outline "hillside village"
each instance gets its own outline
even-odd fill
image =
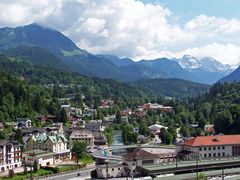
[[[138,166],[146,164],[175,163],[178,156],[179,158],[189,160],[194,159],[194,155],[184,155],[188,149],[183,148],[175,143],[184,142],[185,137],[180,128],[176,128],[174,134],[170,134],[172,127],[167,127],[156,120],[147,126],[132,122],[141,120],[142,118],[147,119],[153,115],[161,117],[164,116],[174,114],[174,107],[162,105],[157,103],[146,103],[133,108],[129,107],[115,113],[111,110],[116,106],[116,102],[111,99],[101,99],[99,106],[95,109],[93,105],[87,106],[84,101],[85,96],[81,96],[82,107],[80,107],[73,101],[77,95],[75,94],[67,94],[65,98],[58,98],[63,114],[66,121],[60,122],[56,122],[56,116],[49,114],[37,115],[34,122],[29,118],[18,117],[15,123],[1,123],[1,130],[11,126],[18,133],[17,137],[7,140],[1,140],[2,159],[0,168],[2,175],[9,171],[14,171],[21,172],[22,167],[32,167],[36,166],[36,168],[53,167],[53,168],[63,164],[76,164],[77,154],[73,151],[74,144],[81,143],[86,144],[86,153],[91,154],[96,162],[96,173],[99,178],[132,176],[134,170],[134,176],[144,175],[138,171],[133,169],[137,167],[133,162],[138,159]],[[109,164],[107,167],[114,170],[107,175],[104,171],[106,171],[106,167],[104,161],[95,154],[107,150],[110,156],[112,155],[111,148],[114,132],[118,131],[122,128],[131,128],[126,131],[122,131],[123,142],[127,145],[131,145],[138,144],[142,146],[158,146],[159,150],[152,148],[144,148],[140,149],[136,148],[121,157],[123,163],[117,164]],[[204,129],[206,133],[214,133],[213,125],[206,125]],[[176,144],[177,149],[168,148],[160,149],[163,144]],[[47,126],[37,127],[33,124],[37,122]],[[192,124],[190,128],[197,128],[197,125]],[[204,154],[203,157],[212,156]],[[107,110],[108,114],[104,114]],[[102,113],[100,117],[98,113]],[[213,157],[217,157],[216,153]],[[226,156],[221,154],[220,156]]]
[[[240,180],[240,46],[239,42],[240,22],[240,0],[219,0],[213,1],[193,0],[62,0],[46,0],[42,1],[26,0],[1,0],[0,5],[0,179],[7,180],[129,180]]]

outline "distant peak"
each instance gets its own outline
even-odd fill
[[[38,28],[43,29],[54,30],[50,28],[49,27],[37,22],[34,22],[23,26],[21,27],[23,28],[27,27],[34,28]]]
[[[191,59],[193,58],[194,60],[194,57],[190,55],[182,55],[184,56],[182,58],[186,59],[184,58]]]

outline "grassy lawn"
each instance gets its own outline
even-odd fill
[[[92,156],[90,154],[86,154],[80,159],[78,160],[85,165],[90,164],[94,162]]]
[[[26,173],[18,173],[14,175],[14,176],[10,178],[11,177],[3,177],[0,179],[11,180],[20,180],[29,179],[31,177],[30,172]],[[39,169],[38,172],[32,174],[33,176],[33,177],[46,175],[54,173],[52,171],[43,169]]]
[[[61,172],[65,172],[79,169],[81,167],[78,165],[63,165],[65,166],[61,166],[57,167],[57,171],[58,173]]]

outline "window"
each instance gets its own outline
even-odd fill
[[[112,171],[114,171],[114,168],[112,168]]]
[[[222,146],[223,151],[225,148],[225,146]]]
[[[216,147],[213,147],[213,150],[216,150]]]
[[[211,153],[209,153],[209,157],[211,157]]]
[[[120,168],[117,169],[120,170]]]
[[[220,146],[219,145],[218,150],[220,150]]]
[[[218,157],[222,156],[221,155],[221,153],[218,153]]]
[[[200,151],[203,149],[200,147],[199,150]]]
[[[222,156],[225,157],[225,153],[223,151]]]
[[[205,152],[207,149],[205,146],[204,148]]]
[[[213,153],[213,157],[216,157],[216,153]]]
[[[207,148],[210,150],[211,150],[211,147]]]
[[[207,156],[207,154],[204,154],[205,159]]]

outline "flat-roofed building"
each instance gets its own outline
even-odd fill
[[[31,151],[27,151],[23,153],[23,157],[25,162],[28,166],[33,166],[36,160],[38,167],[38,168],[42,166],[44,167],[45,166],[51,166],[55,165],[55,159],[56,153],[52,152],[45,151],[41,150],[35,150]]]
[[[129,172],[128,176],[129,175],[130,176],[134,175],[134,176],[138,174],[137,167],[145,165],[148,165],[160,163],[160,159],[158,155],[147,151],[143,149],[138,148],[136,149],[135,149],[131,152],[127,153],[127,154],[122,156],[123,160],[123,163],[127,165]]]

